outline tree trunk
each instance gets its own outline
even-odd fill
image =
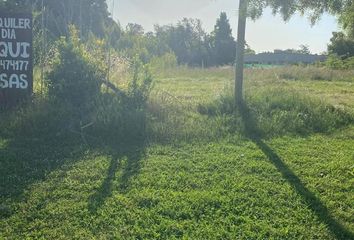
[[[235,85],[235,98],[236,106],[241,106],[241,105],[243,101],[243,82],[244,60],[245,38],[246,21],[247,15],[247,9],[248,1],[246,0],[240,0],[239,7],[238,27],[237,42],[236,62]]]

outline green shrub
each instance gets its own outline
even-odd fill
[[[69,137],[65,141],[72,138],[79,139],[83,136],[88,143],[94,143],[95,146],[101,145],[130,143],[143,140],[146,136],[146,103],[152,87],[152,79],[147,68],[140,63],[134,63],[132,69],[132,78],[130,82],[129,87],[126,91],[122,91],[124,95],[119,95],[112,91],[101,91],[90,103],[90,108],[85,112],[80,108],[73,107],[55,98],[41,98],[37,99],[32,103],[22,106],[15,110],[2,113],[0,111],[0,135],[7,137],[27,137],[35,139],[64,139],[64,137]],[[74,113],[75,109],[78,113]]]
[[[140,61],[136,60],[132,66],[132,77],[127,90],[125,91],[123,96],[108,92],[97,98],[95,109],[95,113],[96,119],[93,131],[95,131],[95,135],[101,136],[107,139],[113,140],[114,142],[121,141],[128,142],[141,140],[145,137],[146,131],[146,104],[152,88],[153,80],[147,67],[143,65]]]
[[[128,91],[128,95],[129,105],[133,108],[141,108],[145,107],[146,102],[148,98],[152,88],[153,79],[147,66],[145,65],[141,62],[137,60],[135,60],[132,67],[133,67],[133,74],[131,82],[129,84]]]
[[[331,54],[327,59],[326,64],[328,68],[339,70],[346,70],[344,69],[350,70],[354,70],[354,57],[345,58],[343,59],[336,55]]]
[[[212,116],[230,114],[234,113],[235,109],[235,102],[233,96],[230,94],[224,94],[226,95],[221,95],[213,102],[206,105],[199,105],[198,104],[197,109],[200,114]]]
[[[58,50],[50,72],[47,77],[48,79],[49,96],[57,100],[82,111],[88,109],[100,92],[102,82],[105,78],[106,71],[103,65],[102,59],[99,54],[95,53],[95,55],[91,54],[79,40],[76,29],[72,27],[71,30],[71,36],[68,38],[61,38],[57,44]]]
[[[341,69],[345,69],[344,64],[342,59],[336,55],[330,54],[332,55],[329,55],[326,61],[326,66],[332,69],[337,69],[335,70]]]
[[[347,69],[351,69],[354,70],[354,57],[350,57],[350,58],[345,59],[344,64],[345,64],[345,68]]]
[[[70,37],[64,38],[57,42],[57,52],[49,73],[47,77],[48,91],[48,98],[44,99],[46,108],[37,108],[35,103],[32,109],[36,109],[32,114],[30,108],[23,108],[24,113],[20,119],[28,119],[22,124],[25,126],[29,124],[34,131],[40,130],[43,121],[52,123],[59,128],[50,128],[46,129],[47,135],[52,136],[57,133],[60,128],[64,131],[78,134],[82,136],[96,136],[88,139],[108,140],[119,141],[134,141],[140,139],[145,135],[146,115],[145,106],[152,87],[152,78],[147,68],[139,61],[134,61],[129,70],[131,77],[126,88],[120,89],[111,82],[108,88],[102,88],[103,83],[106,83],[106,77],[107,69],[104,48],[105,44],[102,40],[92,39],[85,43],[80,42],[76,29],[72,27]],[[37,116],[48,115],[52,108],[54,112],[58,109],[58,114],[51,113],[49,117],[43,116],[42,121],[36,126]]]

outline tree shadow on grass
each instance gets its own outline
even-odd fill
[[[107,170],[107,174],[105,178],[100,186],[93,195],[90,196],[88,202],[88,208],[91,213],[96,213],[104,204],[107,199],[112,196],[115,187],[114,182],[116,178],[116,174],[121,167],[122,169],[122,173],[118,181],[120,185],[115,189],[122,193],[126,193],[129,187],[131,179],[139,173],[141,166],[141,161],[145,155],[145,145],[144,140],[135,141],[128,144],[123,144],[119,146],[110,146],[111,158],[110,164]]]
[[[36,129],[25,129],[21,127],[14,133],[8,135],[1,131],[0,144],[0,219],[11,217],[15,212],[13,206],[18,202],[24,201],[26,197],[25,190],[31,185],[37,182],[44,180],[49,173],[59,168],[65,164],[73,164],[85,153],[86,148],[82,143],[79,137],[74,134],[70,134],[58,136],[55,132],[45,133],[45,126],[40,132]]]
[[[277,169],[288,182],[291,186],[296,192],[303,200],[313,213],[317,216],[319,220],[327,226],[331,233],[335,235],[337,239],[344,239],[342,240],[354,239],[354,233],[351,232],[338,222],[336,220],[330,213],[328,209],[315,194],[310,191],[304,184],[298,176],[288,167],[277,153],[262,140],[262,133],[257,127],[255,119],[252,115],[251,112],[246,103],[242,103],[242,105],[239,110],[245,128],[244,131],[245,136],[257,145],[262,152],[266,155],[269,160]]]
[[[17,204],[26,200],[25,192],[33,183],[44,181],[49,174],[65,165],[72,165],[81,160],[88,150],[104,154],[112,158],[106,177],[96,193],[89,198],[89,206],[91,210],[96,211],[112,193],[115,175],[124,160],[124,167],[120,181],[119,191],[124,192],[128,189],[131,178],[138,174],[140,169],[140,161],[143,157],[145,150],[145,139],[146,117],[144,111],[127,106],[121,114],[124,118],[118,118],[116,125],[102,129],[98,126],[94,127],[87,133],[79,130],[78,119],[68,114],[66,108],[58,108],[48,103],[41,103],[18,110],[0,113],[0,167],[0,219],[6,219],[10,217],[16,212]]]

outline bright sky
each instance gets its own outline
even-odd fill
[[[238,0],[114,0],[114,19],[119,21],[124,28],[127,23],[137,23],[142,25],[146,31],[152,31],[155,24],[161,25],[175,23],[184,17],[201,19],[205,30],[211,32],[221,11],[227,12],[233,32],[236,39]],[[293,16],[289,22],[283,23],[281,16],[273,16],[268,8],[262,17],[255,22],[249,20],[247,26],[246,41],[252,48],[258,52],[265,51],[271,51],[277,49],[297,48],[302,44],[308,45],[313,53],[320,53],[326,50],[333,31],[338,30],[338,26],[334,17],[325,14],[320,21],[315,26],[311,26],[307,18],[302,16],[297,15]],[[113,9],[112,0],[108,0],[109,11]]]

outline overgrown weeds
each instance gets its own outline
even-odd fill
[[[319,100],[298,92],[281,89],[263,89],[253,93],[247,97],[245,104],[249,112],[247,116],[253,119],[248,119],[248,121],[253,121],[258,134],[262,137],[271,137],[283,135],[307,135],[315,133],[331,133],[337,129],[342,128],[354,123],[354,116],[350,113],[342,109],[340,109]],[[229,119],[230,129],[236,132],[242,132],[246,131],[245,127],[241,120],[239,113],[234,104],[234,97],[230,94],[226,94],[221,96],[215,101],[205,105],[198,106],[198,111],[202,114],[207,115],[211,118],[222,116]]]
[[[326,81],[336,81],[340,80],[345,81],[349,81],[353,80],[353,70],[344,70],[332,69],[324,67],[308,66],[292,66],[290,67],[280,67],[273,69],[269,70],[273,71],[278,78],[284,80],[303,80]]]
[[[145,137],[146,115],[146,103],[152,87],[153,79],[147,67],[138,61],[133,61],[129,69],[129,80],[125,89],[121,88],[114,83],[107,83],[107,68],[105,64],[104,43],[99,40],[85,44],[80,41],[76,29],[71,27],[71,36],[58,40],[55,59],[48,70],[46,85],[42,87],[46,94],[32,102],[2,114],[2,120],[0,124],[2,133],[6,132],[13,137],[26,136],[34,138],[53,138],[67,134],[80,136],[84,143],[92,142],[102,144],[114,140],[117,144],[131,141],[140,140]]]

